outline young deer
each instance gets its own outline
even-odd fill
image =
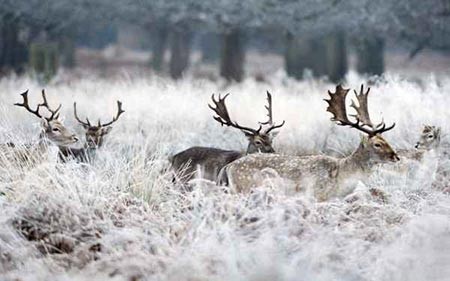
[[[28,90],[21,94],[23,101],[22,103],[15,103],[14,105],[25,108],[29,112],[41,119],[42,130],[39,136],[39,140],[37,144],[21,146],[17,146],[13,143],[9,143],[5,146],[9,147],[7,155],[9,160],[17,161],[20,163],[29,164],[33,164],[39,161],[45,157],[48,150],[48,145],[53,144],[61,148],[72,144],[78,141],[76,135],[71,132],[58,120],[59,116],[60,105],[54,110],[51,109],[46,98],[45,91],[42,89],[42,96],[43,102],[37,105],[36,109],[31,109],[29,105],[28,96]],[[41,107],[46,108],[51,113],[50,117],[45,117],[40,114]]]
[[[104,138],[112,129],[111,125],[116,122],[119,118],[121,114],[125,112],[122,108],[122,103],[119,101],[117,101],[117,105],[118,109],[117,113],[110,122],[102,123],[99,119],[97,125],[92,125],[88,118],[86,118],[86,122],[82,121],[78,116],[77,112],[76,101],[74,104],[74,115],[76,120],[82,125],[85,130],[85,143],[83,147],[79,148],[61,147],[59,153],[59,157],[63,162],[72,157],[82,162],[89,162],[95,157],[95,153],[97,149],[103,145]]]
[[[366,134],[359,146],[352,154],[344,158],[336,158],[324,155],[302,156],[265,155],[261,154],[246,156],[231,163],[223,169],[221,177],[225,176],[233,189],[239,192],[245,192],[254,187],[260,186],[263,180],[269,175],[283,178],[285,183],[289,183],[288,187],[293,187],[295,191],[312,191],[318,200],[323,201],[333,196],[342,195],[349,190],[354,180],[368,175],[369,170],[376,164],[387,162],[396,162],[400,159],[389,144],[380,134],[392,129],[395,124],[387,128],[383,121],[375,127],[369,118],[367,99],[370,88],[364,93],[362,85],[359,94],[355,92],[358,103],[352,102],[351,107],[356,110],[355,121],[351,121],[347,114],[345,101],[349,90],[337,85],[335,93],[328,92],[330,96],[327,111],[333,114],[332,120],[339,125],[352,127]]]
[[[244,152],[207,147],[192,147],[177,154],[171,157],[170,161],[174,170],[180,174],[180,178],[182,182],[187,182],[195,176],[197,170],[201,170],[200,177],[216,182],[219,171],[226,165],[231,162],[248,154],[257,153],[273,153],[272,141],[276,134],[274,130],[283,126],[285,122],[277,125],[273,124],[272,105],[272,99],[271,94],[267,92],[268,105],[264,107],[267,109],[269,120],[260,124],[258,129],[241,126],[236,122],[232,121],[227,109],[225,101],[229,94],[217,100],[212,95],[212,100],[215,106],[208,105],[217,115],[212,118],[221,124],[238,129],[242,131],[248,139],[249,143],[246,152]],[[268,125],[269,127],[263,130],[261,125]]]
[[[440,145],[441,129],[440,127],[432,126],[428,125],[424,125],[424,126],[418,141],[415,146],[415,149],[402,149],[397,151],[398,155],[405,158],[415,160],[422,160],[426,152],[432,150],[438,149]]]

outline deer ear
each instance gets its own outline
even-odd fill
[[[112,129],[112,127],[110,126],[106,126],[108,127],[103,127],[102,130],[102,135],[105,135],[109,133]]]
[[[272,131],[274,132],[270,132],[269,135],[270,138],[273,139],[278,136],[279,132],[280,131]]]
[[[254,134],[244,131],[242,131],[246,137],[250,140],[252,140],[254,138]]]
[[[50,126],[49,122],[44,118],[41,118],[41,126],[45,129],[49,128]]]
[[[369,140],[368,136],[361,134],[361,139],[360,143],[362,147],[366,147],[368,145],[369,141]]]

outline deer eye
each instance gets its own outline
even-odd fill
[[[375,148],[381,148],[381,144],[377,143],[374,144]]]
[[[430,135],[429,134],[428,139],[431,139],[435,136],[431,135]]]
[[[59,128],[53,128],[52,131],[57,132],[61,131],[60,130]]]

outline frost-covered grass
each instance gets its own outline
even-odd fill
[[[275,150],[284,154],[332,153],[345,155],[355,148],[359,140],[358,131],[333,125],[323,99],[334,85],[321,81],[295,82],[279,75],[264,84],[249,80],[235,86],[188,79],[178,82],[139,78],[107,80],[87,78],[50,84],[46,88],[51,104],[62,102],[66,125],[81,135],[83,131],[73,120],[72,103],[77,100],[80,115],[105,120],[115,114],[115,100],[120,99],[126,112],[116,124],[93,165],[57,163],[53,150],[48,160],[33,168],[19,169],[12,165],[2,167],[0,178],[0,280],[393,280],[450,280],[450,197],[443,190],[448,189],[446,176],[435,177],[435,169],[450,169],[446,160],[438,163],[431,155],[409,175],[398,174],[388,167],[376,171],[372,177],[358,184],[355,194],[348,198],[319,203],[304,195],[284,195],[281,188],[260,188],[249,194],[225,193],[222,187],[200,181],[192,192],[184,192],[172,183],[167,168],[167,156],[194,145],[201,145],[244,150],[247,143],[242,133],[217,125],[206,105],[212,93],[231,93],[228,102],[231,115],[242,124],[252,125],[264,118],[265,90],[273,93],[275,120],[287,120],[275,142]],[[449,133],[450,79],[438,81],[426,77],[422,83],[404,81],[395,77],[388,77],[385,82],[373,86],[370,103],[373,116],[397,123],[397,127],[385,136],[395,148],[413,147],[423,123],[441,126],[444,133]],[[37,138],[39,127],[35,117],[12,104],[20,100],[19,93],[29,88],[32,101],[38,101],[41,87],[28,78],[8,78],[0,81],[0,142],[29,143]],[[350,74],[347,85],[356,89],[363,80]]]

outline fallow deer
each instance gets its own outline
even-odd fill
[[[92,124],[87,117],[86,121],[82,121],[78,116],[77,112],[76,101],[73,105],[74,109],[74,116],[78,123],[82,125],[85,130],[85,142],[83,147],[81,148],[61,147],[59,153],[59,157],[63,162],[73,157],[78,161],[83,162],[89,162],[93,159],[98,148],[102,146],[104,141],[104,137],[111,131],[112,127],[111,125],[116,122],[119,118],[121,114],[125,112],[122,108],[122,103],[119,101],[117,101],[117,105],[118,109],[116,114],[111,121],[106,123],[102,123],[99,119],[97,124]]]
[[[439,149],[440,144],[441,132],[441,128],[439,127],[428,125],[424,125],[424,126],[418,141],[415,145],[415,149],[402,149],[397,151],[398,155],[404,158],[421,161],[427,151]]]
[[[268,121],[260,123],[258,129],[242,126],[231,119],[226,106],[225,101],[229,94],[225,95],[223,98],[215,99],[214,95],[211,97],[215,107],[208,105],[216,114],[213,118],[220,124],[241,130],[248,139],[248,146],[245,152],[207,147],[192,147],[177,154],[171,157],[172,168],[179,174],[181,182],[187,182],[196,176],[198,170],[201,170],[199,176],[212,181],[216,181],[219,172],[224,166],[233,161],[248,154],[259,153],[273,153],[274,151],[272,144],[273,139],[277,134],[274,130],[281,128],[285,123],[285,121],[277,125],[273,124],[272,103],[272,95],[267,91],[267,97],[268,103],[265,107],[268,112]],[[267,129],[263,129],[263,125],[268,125]]]
[[[78,138],[62,124],[62,122],[58,120],[59,116],[60,105],[54,110],[51,109],[48,103],[44,89],[42,92],[42,96],[43,102],[37,105],[36,109],[31,109],[29,105],[28,94],[28,90],[21,94],[23,101],[22,103],[15,103],[14,105],[25,108],[29,112],[38,117],[41,121],[42,129],[37,144],[16,145],[12,143],[5,144],[7,148],[5,155],[9,161],[14,161],[21,165],[32,165],[41,160],[46,156],[48,150],[48,146],[53,144],[61,148],[66,147],[78,141]],[[46,117],[40,114],[40,110],[42,107],[46,109],[51,113],[50,117]]]
[[[349,90],[337,85],[335,94],[329,91],[330,99],[326,101],[328,105],[327,111],[333,114],[332,120],[339,125],[351,127],[365,133],[368,137],[363,137],[359,147],[350,155],[344,158],[337,158],[323,155],[307,156],[269,155],[265,154],[249,155],[231,163],[224,168],[220,177],[226,177],[232,189],[238,192],[247,192],[252,188],[260,186],[265,179],[281,179],[283,187],[292,187],[294,191],[311,191],[319,201],[326,200],[333,196],[345,195],[351,191],[353,181],[364,178],[375,164],[400,161],[398,156],[381,134],[394,128],[395,123],[387,128],[383,121],[376,126],[371,122],[368,111],[367,99],[370,88],[365,92],[362,85],[359,94],[355,92],[358,103],[352,102],[351,107],[356,110],[356,115],[351,115],[356,119],[352,122],[347,114],[345,101]]]

